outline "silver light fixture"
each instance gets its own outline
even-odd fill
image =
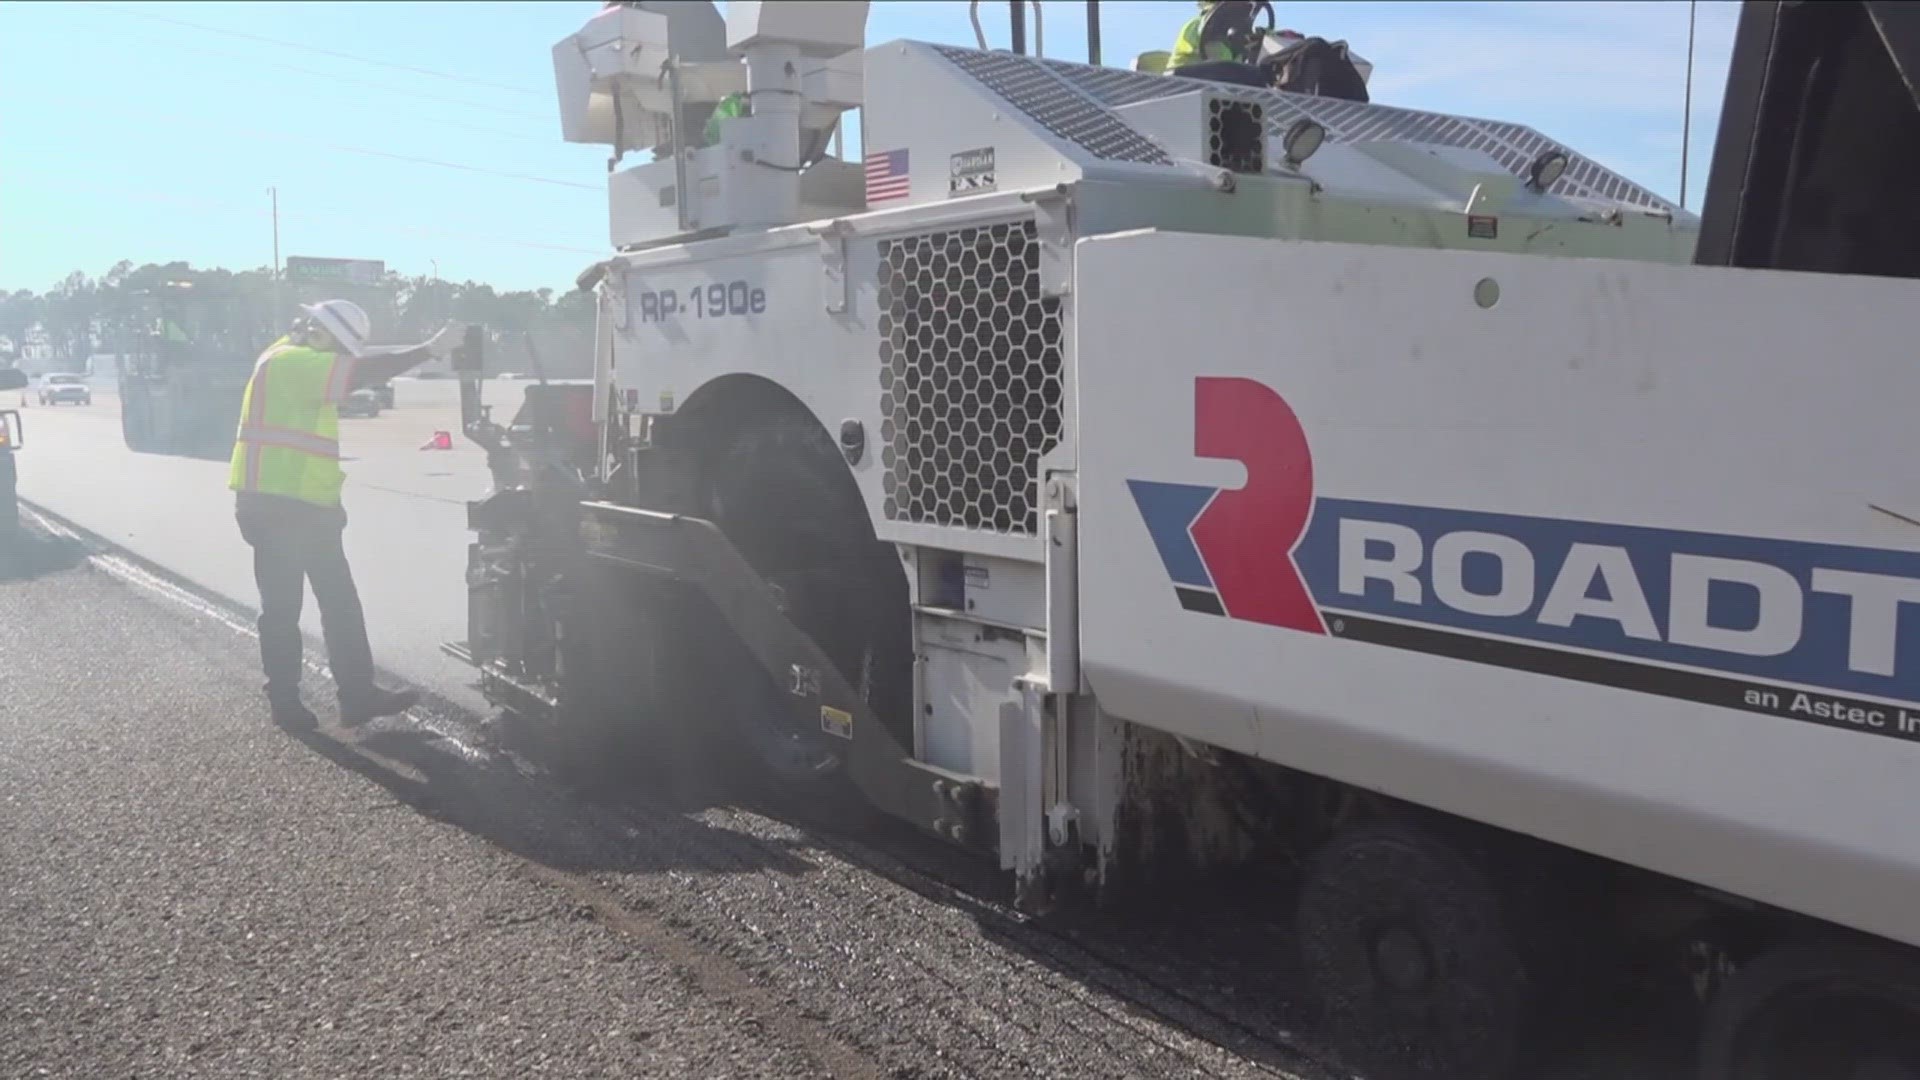
[[[1325,140],[1326,132],[1324,126],[1309,118],[1302,118],[1291,125],[1283,137],[1282,146],[1285,163],[1289,168],[1297,169],[1318,151]]]
[[[1535,191],[1543,193],[1563,176],[1570,163],[1567,153],[1556,149],[1549,149],[1536,156],[1528,167],[1527,185]]]

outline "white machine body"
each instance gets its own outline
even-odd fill
[[[1879,316],[1920,303],[1916,282],[1691,267],[1693,216],[1526,127],[912,42],[838,53],[853,27],[768,18],[783,2],[727,22],[728,46],[807,68],[789,108],[723,124],[721,144],[612,176],[615,247],[604,278],[600,391],[643,413],[696,409],[723,384],[764,379],[791,393],[830,431],[863,430],[867,450],[850,464],[880,537],[898,545],[911,571],[920,677],[915,754],[999,787],[1002,862],[1022,870],[1068,833],[1107,846],[1129,781],[1122,750],[1136,726],[1257,758],[1919,945],[1920,834],[1907,827],[1908,770],[1920,769],[1920,487],[1906,464],[1903,404],[1920,398],[1907,341]],[[864,162],[820,161],[786,193],[729,175],[728,155],[785,153],[823,117],[864,98]],[[659,197],[677,166],[703,186],[683,223]],[[1282,140],[1303,119],[1324,127],[1325,146],[1289,163]],[[1528,185],[1543,154],[1567,164],[1545,191]],[[568,133],[607,131],[593,105]],[[635,13],[622,23],[658,35],[662,22]]]
[[[1904,428],[1893,405],[1920,389],[1904,340],[1876,316],[1920,299],[1913,281],[1137,233],[1082,242],[1077,252],[1075,333],[1081,511],[1079,658],[1102,709],[1202,741],[1906,941],[1920,941],[1910,899],[1920,887],[1920,840],[1906,824],[1907,775],[1920,756],[1920,482],[1903,465]],[[1209,350],[1190,363],[1101,362],[1104,358],[1189,356],[1188,310],[1214,326],[1253,306],[1281,330],[1255,348]],[[1145,280],[1217,282],[1177,315],[1141,303]]]
[[[581,31],[554,45],[553,54],[564,136],[570,141],[613,145],[616,163],[627,150],[654,148],[656,160],[610,173],[610,238],[617,249],[680,234],[742,226],[763,227],[858,209],[862,206],[858,169],[822,156],[843,112],[860,106],[865,4],[811,0],[731,3],[723,26],[711,2],[652,0],[638,6],[606,9]],[[744,94],[750,113],[722,120],[714,144],[702,145],[706,119],[721,100]]]

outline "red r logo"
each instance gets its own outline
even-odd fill
[[[1311,451],[1304,431],[1289,404],[1265,384],[1242,378],[1201,377],[1195,383],[1196,456],[1242,462],[1247,471],[1247,483],[1238,490],[1220,490],[1192,526],[1192,534],[1229,617],[1312,633],[1325,633],[1324,625],[1292,555],[1311,517],[1314,490]]]

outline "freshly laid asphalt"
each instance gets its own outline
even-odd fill
[[[296,732],[274,727],[262,709],[247,550],[233,529],[224,463],[126,453],[110,400],[89,410],[31,409],[20,484],[35,524],[26,552],[0,574],[0,1077],[1162,1077],[1325,1076],[1326,1049],[1288,967],[1280,894],[1168,919],[1033,925],[1011,914],[993,869],[890,827],[850,836],[796,826],[727,798],[662,797],[638,774],[632,792],[589,799],[555,779],[542,753],[495,721],[439,642],[464,636],[464,500],[485,492],[477,451],[418,451],[445,411],[401,409],[343,432],[350,476],[348,541],[381,662],[439,698],[432,706],[352,732],[338,727],[317,671],[309,687],[322,727]],[[1615,1076],[1579,1053],[1537,1077]]]
[[[875,873],[876,849],[826,847],[795,828],[741,809],[579,801],[469,718],[414,715],[341,731],[315,675],[316,732],[278,729],[262,712],[255,651],[244,620],[110,558],[90,560],[76,542],[36,535],[31,556],[0,592],[0,1042],[0,1075],[76,1077],[533,1076],[1287,1076],[1154,1016],[1021,944],[1019,928],[908,873]]]

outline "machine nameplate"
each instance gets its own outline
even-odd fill
[[[657,324],[682,316],[695,319],[712,319],[765,314],[768,299],[764,289],[744,279],[734,279],[730,281],[692,284],[682,287],[640,291],[635,294],[642,324]]]
[[[988,146],[952,154],[950,158],[949,195],[973,194],[994,191],[996,187],[995,147]]]

